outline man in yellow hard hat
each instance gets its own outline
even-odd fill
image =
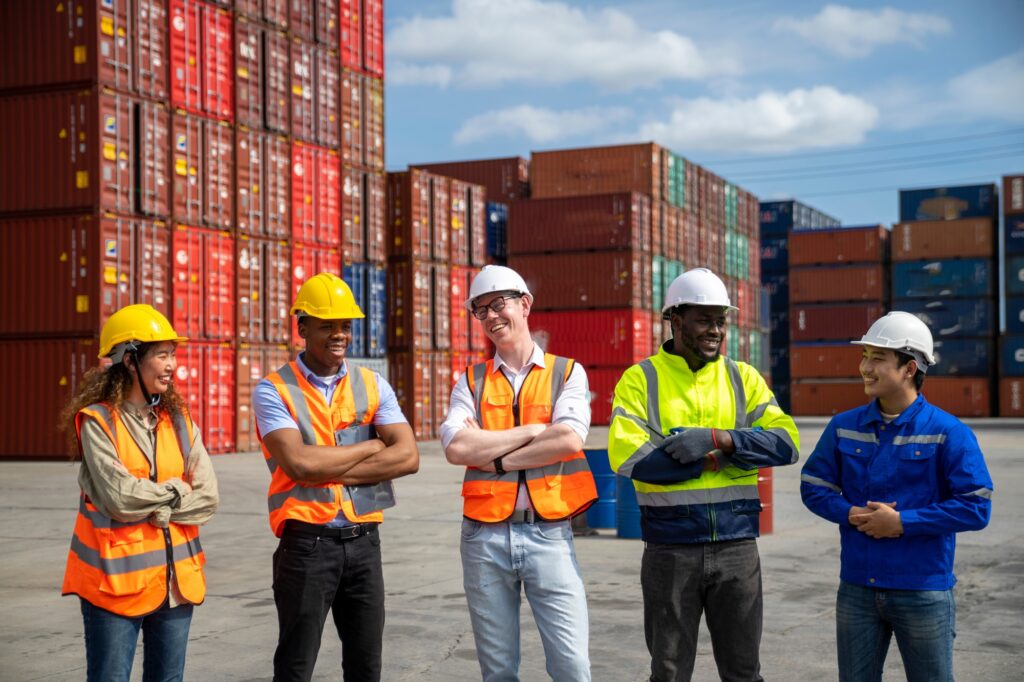
[[[271,473],[268,501],[271,529],[281,539],[273,560],[273,587],[279,622],[279,639],[274,658],[274,681],[311,679],[327,614],[331,610],[341,640],[344,680],[376,681],[380,679],[384,612],[384,594],[378,526],[383,520],[382,510],[395,504],[391,480],[418,471],[419,455],[414,435],[388,382],[372,370],[348,364],[345,356],[352,339],[352,320],[364,317],[347,284],[334,274],[320,273],[302,284],[290,313],[298,316],[298,330],[307,347],[296,358],[261,380],[253,392],[253,407],[262,450]]]

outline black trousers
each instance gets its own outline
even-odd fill
[[[384,623],[384,594],[379,535],[375,527],[367,535],[344,540],[285,529],[273,558],[273,589],[279,623],[279,641],[274,657],[274,682],[311,680],[318,654],[327,613],[331,611],[342,645],[342,668],[345,682],[379,682],[381,675],[382,638]]]

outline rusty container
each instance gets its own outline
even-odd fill
[[[364,83],[366,76],[355,71],[344,69],[341,74],[340,84],[341,92],[340,141],[342,161],[346,164],[363,166],[365,162],[364,149]]]
[[[289,12],[289,30],[292,34],[301,38],[306,41],[312,41],[315,33],[315,21],[314,0],[288,0]]]
[[[339,29],[342,66],[347,69],[363,69],[363,24],[362,19],[363,15],[362,8],[363,0],[340,0],[339,15]]]
[[[412,170],[398,173],[387,173],[387,196],[389,257],[429,259],[432,253],[430,216],[431,186],[431,175],[422,171]],[[452,191],[454,196],[455,190],[454,185]]]
[[[142,100],[137,105],[137,134],[140,146],[138,150],[138,201],[136,207],[137,212],[146,215],[158,217],[167,217],[170,213],[170,195],[171,185],[170,152],[171,145],[170,114],[163,104]]]
[[[172,216],[179,221],[190,224],[201,224],[206,214],[203,203],[204,187],[207,181],[206,166],[207,158],[203,151],[204,135],[204,119],[179,109],[172,118]]]
[[[235,198],[236,228],[239,233],[261,236],[265,234],[267,224],[265,208],[264,181],[266,171],[265,144],[266,134],[240,125],[235,129],[235,152],[236,180],[234,194]]]
[[[366,242],[367,238],[366,223],[366,208],[364,196],[366,170],[346,166],[342,169],[341,208],[341,230],[343,259],[346,264],[362,262],[366,259]]]
[[[1003,377],[998,380],[999,394],[999,416],[1004,417],[1024,417],[1024,377]]]
[[[487,201],[508,203],[518,199],[526,199],[529,195],[529,160],[518,156],[501,158],[441,163],[412,164],[413,167],[485,187]]]
[[[964,258],[994,258],[997,244],[996,221],[991,218],[967,218],[958,220],[942,221],[928,221],[900,223],[894,226],[891,245],[893,261]]]
[[[445,176],[431,174],[430,181],[430,222],[432,234],[431,243],[431,255],[434,260],[448,262],[450,255],[450,241],[452,229],[451,220],[451,205],[450,200],[451,180]]]
[[[363,31],[364,43],[363,66],[366,72],[376,78],[384,78],[384,17],[383,0],[363,0]]]
[[[124,305],[147,302],[167,316],[169,309],[167,261],[169,233],[164,223],[140,218],[103,214],[47,216],[0,221],[0,302],[0,337],[97,336],[106,319]],[[33,295],[25,296],[27,282]]]
[[[447,416],[453,384],[452,352],[446,351],[436,351],[431,354],[432,358],[432,373],[433,393],[432,404],[435,429],[435,438],[440,438],[440,428]]]
[[[389,263],[387,272],[388,310],[388,348],[397,350],[408,349],[418,351],[426,351],[431,349],[434,341],[433,330],[433,276],[432,265],[429,261],[407,260],[394,260]]]
[[[863,351],[863,347],[844,341],[831,343],[795,343],[790,346],[790,361],[791,375],[794,379],[817,378],[859,378],[859,365]]]
[[[866,404],[869,400],[864,391],[863,382],[859,379],[835,379],[831,380],[819,379],[806,379],[791,381],[791,416],[831,416]]]
[[[204,138],[205,170],[206,175],[204,187],[203,222],[208,226],[220,229],[234,229],[235,222],[234,209],[235,200],[234,193],[234,131],[227,122],[211,120],[205,123],[203,134]]]
[[[340,21],[339,10],[339,0],[315,0],[314,6],[315,22],[315,33],[314,37],[316,41],[336,50],[339,44]]]
[[[789,267],[809,265],[833,265],[851,263],[884,263],[887,259],[888,231],[880,225],[860,227],[850,227],[822,230],[797,230],[788,235]]]
[[[398,403],[409,422],[418,440],[428,440],[436,437],[436,427],[432,403],[434,399],[433,374],[434,365],[432,354],[425,352],[400,351],[388,353],[388,380],[395,392]]]
[[[324,47],[319,47],[314,50],[315,98],[315,140],[321,145],[335,149],[339,147],[341,139],[341,80],[340,61],[337,53]]]
[[[652,143],[586,148],[533,153],[531,159],[531,195],[535,198],[542,198],[627,192],[637,192],[650,196],[657,201],[662,199],[662,177],[661,148]]]
[[[469,213],[471,198],[468,182],[451,178],[449,186],[450,209],[449,213],[450,229],[450,256],[452,264],[461,265],[469,265],[470,261],[471,237],[469,227],[470,218]]]
[[[928,377],[922,388],[922,393],[930,403],[958,417],[967,418],[992,417],[991,392],[992,377],[985,377]]]
[[[288,347],[283,345],[256,345],[245,343],[239,343],[236,352],[236,390],[235,399],[236,421],[236,446],[238,452],[258,451],[260,447],[256,429],[255,417],[252,407],[252,393],[259,381],[271,372],[276,370],[292,359]]]
[[[263,64],[264,74],[263,91],[264,125],[267,129],[287,135],[291,133],[291,76],[290,43],[286,35],[275,30],[266,30],[263,35]]]
[[[264,72],[263,68],[264,28],[239,13],[234,23],[235,75],[234,79],[235,91],[235,119],[238,124],[258,129],[264,127],[264,100],[263,96]]]
[[[264,138],[265,161],[264,191],[265,209],[267,218],[265,230],[266,236],[277,239],[286,239],[291,233],[291,144],[287,138],[271,133]]]
[[[646,283],[647,297],[643,296],[645,289],[643,262],[649,260],[645,253],[634,251],[600,252],[572,252],[511,256],[508,264],[523,277],[535,298],[533,307],[538,310],[562,310],[612,308],[650,308],[650,279]]]
[[[257,239],[241,234],[236,241],[236,295],[237,337],[240,342],[286,344],[291,340],[291,325],[288,312],[292,303],[291,288],[291,264],[289,244],[285,241]]]
[[[884,264],[868,264],[791,268],[789,272],[789,291],[791,303],[816,303],[865,301],[880,302],[886,300],[887,290]]]
[[[793,304],[790,308],[790,338],[797,342],[806,342],[832,340],[851,340],[858,339],[863,335],[873,322],[885,314],[885,307],[880,301],[871,303],[839,304]]]
[[[315,45],[293,37],[289,45],[291,66],[290,75],[290,104],[291,134],[295,138],[310,142],[316,142],[315,91]]]
[[[509,207],[509,255],[594,250],[624,250],[647,251],[650,245],[651,226],[649,219],[650,200],[642,194],[628,193],[547,199],[533,199],[513,202]]]
[[[470,244],[469,256],[471,265],[481,267],[487,263],[487,211],[485,197],[485,189],[480,185],[469,184],[468,211],[468,228]]]
[[[289,4],[291,0],[262,0],[263,4],[262,15],[267,22],[277,27],[281,30],[287,30],[289,27]]]
[[[388,247],[387,232],[386,203],[386,177],[383,172],[373,171],[367,171],[364,176],[365,180],[364,191],[366,211],[366,255],[368,262],[383,263],[387,257],[386,252]]]
[[[363,82],[365,86],[363,100],[365,108],[364,118],[365,128],[364,137],[365,165],[372,170],[383,171],[385,167],[385,138],[384,115],[384,87],[382,78],[370,77]]]
[[[433,348],[437,350],[450,350],[452,346],[452,329],[451,322],[452,312],[450,266],[445,263],[435,263],[432,267],[432,299],[431,308],[433,312]]]

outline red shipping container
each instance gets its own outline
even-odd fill
[[[636,251],[616,252],[568,252],[556,254],[511,256],[508,264],[523,277],[535,297],[534,308],[538,310],[560,310],[610,308],[620,307],[650,309],[650,277],[644,278],[644,261],[649,262],[647,255]]]
[[[867,301],[882,302],[887,297],[885,271],[883,264],[875,265],[854,265],[790,268],[789,273],[791,303],[840,302]]]
[[[433,348],[440,350],[449,350],[452,346],[452,334],[451,323],[452,311],[450,270],[447,264],[437,263],[432,266],[433,272],[433,296],[431,306],[433,313]]]
[[[289,29],[289,4],[290,0],[262,0],[263,4],[263,16],[267,22],[284,30]]]
[[[341,176],[340,159],[335,151],[295,141],[292,146],[292,173],[291,178],[292,208],[292,240],[336,246],[340,244],[341,204]]]
[[[255,416],[252,410],[252,392],[260,380],[292,359],[288,346],[278,345],[255,345],[241,343],[236,352],[236,392],[235,401],[236,423],[236,447],[239,452],[259,451],[260,447],[256,431]]]
[[[452,354],[447,351],[437,351],[432,353],[432,373],[433,393],[432,404],[435,429],[434,438],[440,437],[440,428],[447,416],[452,388]]]
[[[681,209],[675,208],[679,212],[681,227],[681,241],[679,245],[679,258],[686,268],[699,267],[700,253],[699,220],[697,214]]]
[[[204,146],[206,182],[204,188],[204,221],[207,226],[222,229],[234,229],[234,134],[232,128],[225,122],[207,121],[204,128]]]
[[[700,216],[698,221],[699,229],[699,246],[697,267],[706,267],[719,274],[724,274],[725,253],[723,234],[724,230],[720,224],[713,222],[704,216]]]
[[[290,112],[291,102],[291,69],[290,44],[287,35],[268,29],[264,34],[263,52],[264,82],[264,126],[269,130],[285,134],[291,134]],[[283,3],[287,0],[276,0]]]
[[[650,199],[638,193],[624,193],[548,199],[530,199],[512,202],[509,210],[508,253],[512,255],[569,251],[602,250],[624,250],[649,251],[652,227],[649,217]]]
[[[206,183],[206,177],[204,173],[206,157],[203,150],[204,135],[203,130],[204,119],[179,110],[175,112],[172,122],[172,164],[173,168],[172,183],[173,191],[172,214],[177,220],[192,224],[202,224],[205,214],[203,207],[203,190]]]
[[[235,100],[236,106],[235,119],[238,124],[261,129],[264,125],[263,96],[262,90],[264,80],[263,65],[263,39],[264,29],[258,24],[251,22],[243,16],[239,15],[234,22],[234,44],[236,64],[235,69]]]
[[[340,93],[341,81],[340,64],[337,52],[324,48],[317,48],[314,53],[316,80],[315,81],[316,115],[316,139],[322,145],[332,148],[339,148],[341,139],[341,112]]]
[[[312,142],[316,141],[315,92],[315,49],[312,44],[293,38],[290,45],[291,70],[290,75],[290,96],[291,132],[293,137]]]
[[[195,113],[204,113],[223,120],[232,120],[234,112],[233,85],[233,21],[230,13],[201,0],[170,0],[170,45],[171,103]]]
[[[992,377],[928,377],[922,388],[922,393],[930,403],[958,417],[965,418],[992,417],[991,392]]]
[[[408,420],[417,439],[422,440],[434,438],[436,434],[432,404],[434,395],[432,371],[435,367],[430,353],[416,352],[389,352],[388,357],[388,380],[393,388],[402,411]]]
[[[880,225],[861,227],[852,227],[822,230],[797,230],[789,233],[788,244],[789,266],[840,264],[847,263],[884,263],[888,252],[888,231]]]
[[[996,231],[997,222],[991,218],[970,218],[961,220],[911,222],[894,225],[891,250],[893,261],[966,258],[995,258],[998,242]]]
[[[388,244],[387,235],[386,204],[386,194],[385,175],[381,172],[369,171],[364,174],[365,181],[364,190],[365,203],[366,249],[367,260],[371,262],[383,263],[386,259],[386,252]]]
[[[167,217],[170,213],[170,193],[171,183],[169,153],[171,143],[170,116],[166,107],[162,104],[140,100],[138,107],[138,137],[141,141],[141,146],[138,151],[139,171],[138,203],[137,211],[142,214],[159,217]]]
[[[388,173],[387,188],[388,229],[390,234],[388,255],[429,259],[432,251],[430,217],[430,188],[431,176],[423,171],[412,170],[398,173]],[[451,194],[455,195],[454,182]],[[453,220],[455,212],[453,207]]]
[[[431,246],[433,259],[440,261],[448,261],[450,257],[451,219],[451,205],[450,194],[451,182],[449,178],[436,175],[431,175],[430,223],[432,228],[432,235]]]
[[[0,98],[0,149],[4,151],[0,165],[0,211],[7,213],[26,211],[99,210],[133,213],[136,209],[138,163],[143,151],[136,142],[134,127],[137,99],[105,89],[91,89]],[[148,188],[156,186],[159,177],[151,164],[144,164],[142,170],[148,174],[141,184]]]
[[[610,424],[615,387],[622,375],[629,366],[611,368],[603,367],[586,368],[591,396],[591,426]]]
[[[628,309],[597,310],[531,311],[529,322],[531,333],[535,341],[548,352],[572,358],[588,369],[593,366],[629,366],[651,355],[652,327],[652,315],[648,310]]]
[[[189,342],[179,347],[177,354],[178,365],[175,372],[175,387],[182,395],[194,420],[199,428],[208,451],[212,454],[230,452],[235,449],[235,362],[235,350],[225,343]]]
[[[1024,417],[1024,378],[1020,377],[1003,377],[999,379],[999,416],[1004,417]]]
[[[383,80],[376,78],[367,78],[364,82],[365,88],[363,98],[365,108],[363,117],[364,127],[364,143],[365,165],[372,170],[381,171],[385,170],[385,157],[384,92]]]
[[[234,6],[237,13],[249,18],[259,20],[264,18],[263,13],[264,0],[234,0]]]
[[[814,378],[855,378],[859,380],[859,366],[863,350],[861,346],[851,344],[847,341],[832,344],[818,343],[805,345],[797,344],[790,345],[790,361],[791,375],[793,379]]]
[[[523,199],[529,197],[529,161],[517,156],[513,157],[441,163],[412,164],[411,167],[420,169],[473,184],[481,185],[485,188],[487,201],[509,203],[516,199]]]
[[[468,295],[469,285],[473,272],[470,268],[462,266],[452,265],[450,271],[449,299],[451,336],[451,348],[454,353],[464,354],[470,352],[470,341],[471,327],[477,323],[465,306],[465,300]]]
[[[466,373],[467,369],[478,363],[485,362],[488,358],[483,353],[477,352],[453,352],[450,354],[451,364],[451,390]]]
[[[364,46],[363,65],[368,74],[380,78],[384,77],[384,25],[383,0],[363,0],[363,26]]]
[[[172,260],[172,274],[174,301],[171,322],[179,333],[192,339],[230,339],[235,337],[234,295],[235,283],[235,243],[230,233],[179,225],[173,230]]]
[[[790,338],[794,341],[852,340],[859,339],[873,322],[885,314],[885,306],[880,302],[875,303],[835,304],[816,305],[810,304],[795,304],[790,307]]]
[[[63,215],[0,221],[0,336],[12,337],[65,336],[95,336],[108,317],[121,307],[135,303],[149,303],[166,315],[169,311],[166,258],[169,235],[164,223],[105,214],[100,216]],[[32,296],[25,296],[27,283],[31,284]]]
[[[430,262],[399,260],[390,263],[387,270],[387,282],[388,324],[387,328],[389,349],[412,349],[418,351],[430,350],[433,342],[432,323],[432,271]]]
[[[449,242],[450,259],[453,264],[464,265],[470,265],[470,251],[469,210],[471,198],[469,191],[470,184],[459,180],[451,179],[449,186],[450,209],[449,213],[450,229]]]
[[[345,263],[364,262],[366,255],[366,223],[364,191],[365,170],[345,166],[342,171],[341,218],[342,255]]]
[[[363,69],[363,51],[362,0],[340,0],[340,41],[342,65],[347,69]]]
[[[335,50],[338,48],[340,27],[339,22],[339,0],[315,0],[315,40]]]
[[[1024,175],[1011,175],[1003,177],[1003,212],[1007,215],[1015,215],[1024,213]]]
[[[470,265],[481,267],[487,263],[487,214],[484,188],[470,183],[469,188],[468,227],[470,242]]]
[[[662,199],[662,186],[661,147],[652,143],[539,152],[533,152],[531,160],[531,194],[533,198],[602,194],[634,191],[650,196],[656,200]]]
[[[264,295],[266,303],[266,333],[265,340],[270,343],[287,343],[291,337],[290,309],[294,300],[291,290],[291,271],[290,246],[286,241],[265,241],[263,261],[267,271]]]
[[[307,41],[312,41],[315,33],[314,0],[289,0],[289,29],[291,33]]]
[[[240,125],[235,130],[235,149],[236,183],[235,190],[237,222],[236,227],[239,233],[263,235],[266,229],[266,219],[264,203],[263,181],[266,171],[266,164],[264,141],[267,135]]]
[[[345,164],[360,165],[365,164],[364,147],[364,133],[365,127],[363,123],[364,110],[363,97],[365,75],[346,69],[341,73],[341,137],[340,141],[342,159]]]
[[[866,404],[869,400],[864,391],[863,382],[859,379],[835,380],[807,380],[791,382],[791,416],[831,416]]]
[[[264,139],[266,173],[264,179],[265,208],[267,219],[265,233],[268,237],[285,239],[291,235],[291,144],[287,138],[269,133]]]
[[[270,240],[252,239],[245,235],[240,235],[237,241],[237,335],[239,340],[251,343],[266,343],[283,344],[289,342],[291,329],[289,318],[290,307],[292,303],[290,250],[287,242]]]
[[[296,242],[292,244],[291,293],[291,300],[295,300],[302,285],[310,278],[319,273],[328,272],[341,277],[342,273],[341,253],[334,248]],[[292,346],[304,346],[304,340],[299,336],[296,316],[291,316]]]

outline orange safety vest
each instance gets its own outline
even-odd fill
[[[560,461],[540,467],[500,474],[467,467],[463,483],[464,517],[483,522],[498,522],[507,519],[514,510],[521,476],[525,479],[526,487],[535,511],[541,518],[551,521],[570,518],[586,510],[599,496],[583,450],[564,456]],[[512,385],[501,372],[495,372],[493,359],[467,368],[467,379],[475,404],[477,421],[486,430],[506,430],[524,424],[550,424],[553,408],[574,366],[571,359],[545,353],[545,367],[533,366],[516,396]]]
[[[171,522],[167,529],[161,529],[144,520],[135,522],[116,521],[101,513],[83,493],[81,497],[61,594],[76,594],[96,606],[122,616],[135,617],[146,615],[159,609],[167,599],[170,579],[168,567],[173,561],[173,575],[181,596],[190,603],[199,604],[204,600],[206,588],[203,566],[206,561],[199,539],[199,527]],[[82,424],[87,417],[96,420],[111,439],[120,461],[133,476],[160,482],[174,478],[184,479],[194,439],[194,426],[187,414],[173,420],[165,413],[161,413],[155,430],[156,446],[153,466],[131,436],[116,410],[99,403],[81,409],[76,416],[75,422],[80,444]]]
[[[343,441],[345,445],[374,438],[369,427],[379,406],[379,392],[374,373],[366,368],[348,365],[349,370],[334,391],[331,405],[327,404],[324,394],[310,384],[293,360],[266,377],[274,386],[299,428],[303,441],[307,445],[333,446]],[[354,523],[383,521],[383,514],[377,511],[359,516],[355,513],[347,487],[338,483],[300,484],[290,478],[278,464],[263,442],[262,434],[256,430],[271,477],[268,493],[269,522],[274,534],[280,538],[286,521],[292,519],[314,524],[325,524],[335,519],[340,509],[346,519]],[[342,435],[347,429],[352,438],[346,438]]]

